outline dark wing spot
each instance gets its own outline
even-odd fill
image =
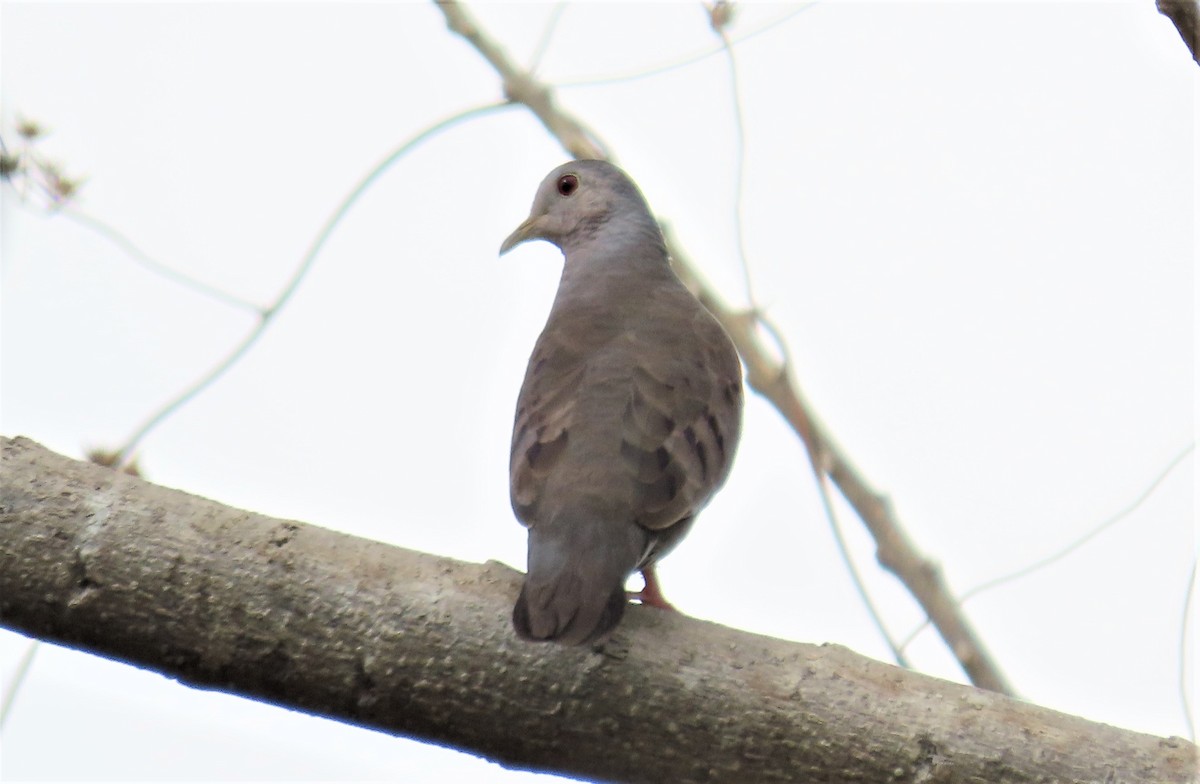
[[[675,430],[676,420],[665,414],[642,394],[640,390],[635,388],[626,404],[623,414],[622,424],[625,437],[636,442],[641,448],[650,448],[666,439]]]
[[[686,441],[692,448],[697,456],[701,471],[701,478],[707,478],[708,470],[708,463],[706,449],[704,443],[698,441],[694,430],[692,426],[688,426],[683,432]]]
[[[718,450],[722,459],[726,457],[725,444],[725,440],[715,416],[710,413],[706,418],[707,424],[715,439]]]
[[[549,441],[537,440],[526,450],[526,458],[531,469],[538,474],[546,473],[562,453],[566,446],[568,438],[568,431],[564,428],[557,437]]]
[[[663,467],[656,451],[648,451],[627,440],[622,440],[620,447],[621,455],[639,482],[648,483],[655,481],[661,476]]]
[[[652,514],[660,511],[674,501],[678,493],[678,481],[672,472],[663,475],[656,481],[646,486],[641,507],[645,512]]]

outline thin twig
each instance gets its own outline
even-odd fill
[[[736,59],[729,37],[724,28],[714,25],[714,31],[721,41],[726,54],[729,68],[731,99],[734,118],[735,141],[734,146],[734,163],[735,175],[734,198],[735,234],[739,262],[742,269],[747,302],[753,305],[756,301],[753,294],[752,281],[745,247],[743,209],[744,197],[745,149],[746,138],[741,88]]]
[[[555,86],[561,89],[602,86],[641,79],[663,74],[701,61],[722,52],[723,46],[719,45],[657,65],[641,68],[619,74],[588,76],[562,81],[556,81]],[[733,43],[741,43],[775,28],[818,5],[818,0],[814,0],[782,14],[778,18],[774,19],[733,38]]]
[[[1192,596],[1195,590],[1197,571],[1197,561],[1194,557],[1186,590],[1182,616],[1179,650],[1180,654],[1179,673],[1179,690],[1184,716],[1188,729],[1188,737],[1194,744],[1196,737],[1196,733],[1187,686],[1188,664],[1187,648],[1191,601]]]
[[[1027,576],[1058,561],[1077,550],[1097,536],[1132,514],[1148,499],[1174,470],[1178,466],[1194,451],[1196,442],[1192,442],[1174,457],[1142,492],[1129,504],[1078,538],[1054,552],[1027,565],[974,586],[960,595],[957,601],[964,603],[972,598],[997,587]],[[901,645],[905,649],[929,624],[928,619],[907,635]]]
[[[13,171],[6,172],[6,180],[21,174],[26,181],[26,190],[21,193],[21,202],[29,202],[30,188],[40,191],[47,201],[47,211],[54,215],[60,215],[93,232],[115,245],[134,261],[157,275],[230,306],[262,315],[262,310],[258,305],[205,283],[158,261],[144,251],[126,235],[111,225],[74,207],[71,197],[78,192],[79,182],[64,176],[57,165],[38,153],[33,147],[33,142],[38,136],[22,134],[23,144]],[[7,154],[7,146],[0,137],[0,154]]]
[[[40,644],[39,640],[35,639],[30,641],[17,666],[9,683],[4,691],[3,701],[0,705],[0,728],[3,727],[8,717],[20,687],[24,682],[29,671],[35,654]]]
[[[57,213],[94,232],[123,250],[132,260],[160,276],[233,307],[260,315],[264,311],[259,305],[222,290],[179,271],[151,257],[139,247],[126,235],[107,223],[70,206],[66,206],[56,211]]]
[[[567,6],[567,2],[558,2],[551,10],[530,60],[527,70],[531,73],[536,73],[539,65],[548,48],[561,17]]]
[[[1127,506],[1082,536],[1055,552],[1035,562],[1007,574],[988,580],[966,591],[959,597],[959,601],[964,601],[1004,583],[1024,577],[1049,565],[1070,554],[1132,513],[1148,499],[1177,466],[1193,452],[1195,445],[1194,441],[1176,455],[1171,461],[1139,496]]]
[[[948,589],[936,564],[923,556],[907,536],[886,499],[874,491],[819,424],[786,372],[772,357],[758,335],[759,315],[731,309],[700,277],[679,245],[667,236],[667,246],[678,274],[729,332],[747,368],[748,384],[774,405],[804,441],[875,538],[879,562],[902,581],[929,616],[975,686],[1007,694],[1014,693]],[[550,87],[518,69],[494,41],[484,34],[460,3],[445,1],[436,3],[451,31],[463,37],[493,66],[502,79],[504,92],[511,100],[526,105],[565,149],[578,158],[596,158],[600,152],[577,119],[556,107]]]
[[[123,466],[131,459],[133,451],[143,438],[163,421],[218,379],[252,347],[270,325],[283,306],[289,301],[311,268],[321,249],[353,205],[384,171],[420,143],[461,122],[507,107],[506,103],[495,103],[458,112],[426,128],[396,148],[370,170],[342,201],[318,232],[290,280],[272,304],[262,311],[257,324],[225,359],[151,416],[130,436],[118,452],[117,466]]]
[[[865,583],[851,555],[838,517],[833,506],[829,491],[827,477],[817,466],[813,465],[815,475],[824,512],[832,531],[836,545],[857,592],[872,621],[888,646],[897,665],[909,669],[913,668],[902,649],[895,641],[886,626],[866,587]]]

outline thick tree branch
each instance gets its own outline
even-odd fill
[[[915,597],[974,685],[1009,695],[1014,693],[944,581],[939,566],[920,552],[904,530],[885,497],[875,492],[820,424],[784,365],[780,365],[762,339],[758,314],[733,310],[702,280],[688,256],[668,232],[667,246],[680,277],[727,329],[746,365],[749,385],[771,402],[802,438],[817,469],[827,474],[858,514],[876,541],[879,564],[895,574]],[[505,95],[529,108],[572,156],[583,158],[605,157],[584,131],[583,124],[556,106],[551,88],[516,67],[499,46],[486,36],[458,2],[437,2],[451,30],[466,39],[494,67],[502,79]]]
[[[63,458],[26,439],[3,439],[0,472],[0,623],[18,631],[146,667],[201,688],[213,688],[476,753],[510,766],[631,782],[861,781],[894,782],[1193,782],[1197,772],[1196,748],[1187,742],[1124,731],[873,661],[839,647],[796,644],[760,637],[650,608],[631,607],[617,637],[600,652],[521,642],[512,634],[508,618],[519,575],[499,564],[475,565],[408,551],[306,525],[233,509],[96,465]]]

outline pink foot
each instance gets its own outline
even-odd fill
[[[641,572],[645,582],[644,587],[641,592],[629,592],[629,598],[637,600],[642,604],[672,611],[678,611],[663,595],[653,565],[645,567]]]

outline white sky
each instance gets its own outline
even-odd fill
[[[1196,67],[1172,26],[1147,3],[862,4],[820,3],[736,47],[746,128],[745,243],[757,298],[786,338],[799,382],[830,430],[959,591],[1052,553],[1130,503],[1194,437]],[[508,509],[506,464],[513,406],[526,360],[558,282],[558,251],[541,243],[496,260],[497,245],[525,215],[538,182],[565,155],[528,114],[517,109],[464,124],[423,145],[387,171],[342,222],[294,299],[243,363],[144,441],[142,465],[149,479],[231,504],[456,558],[524,564],[524,533]],[[157,260],[260,304],[275,296],[338,201],[391,149],[443,116],[500,97],[496,76],[428,4],[2,4],[3,138],[13,144],[14,117],[33,117],[53,130],[40,149],[86,180],[78,208],[122,231]],[[88,228],[29,206],[3,189],[2,433],[27,435],[65,454],[119,444],[155,409],[218,361],[249,330],[254,318],[148,272]],[[503,782],[534,779],[464,755],[181,685],[95,656],[43,646],[4,731],[0,775],[6,780],[364,779]],[[1192,456],[1133,514],[1055,566],[976,598],[966,610],[1015,687],[1031,702],[1163,736],[1186,733],[1177,684],[1181,611],[1196,544]],[[751,395],[742,445],[730,483],[660,570],[669,596],[687,614],[791,640],[835,643],[887,660],[834,548],[800,445],[769,406]],[[712,282],[733,302],[745,302],[734,231],[734,128],[727,60],[718,55],[650,78],[566,89],[558,97],[605,140]],[[553,84],[645,70],[712,46],[714,37],[698,4],[568,6],[538,69]],[[923,618],[906,593],[874,564],[870,540],[848,513],[846,535],[893,632],[902,637]],[[478,19],[519,62],[530,61],[552,5],[477,6]],[[928,631],[908,649],[920,670],[961,681],[957,665]],[[785,15],[790,5],[744,6],[730,32],[736,36]],[[17,634],[0,633],[5,684],[26,644]]]

